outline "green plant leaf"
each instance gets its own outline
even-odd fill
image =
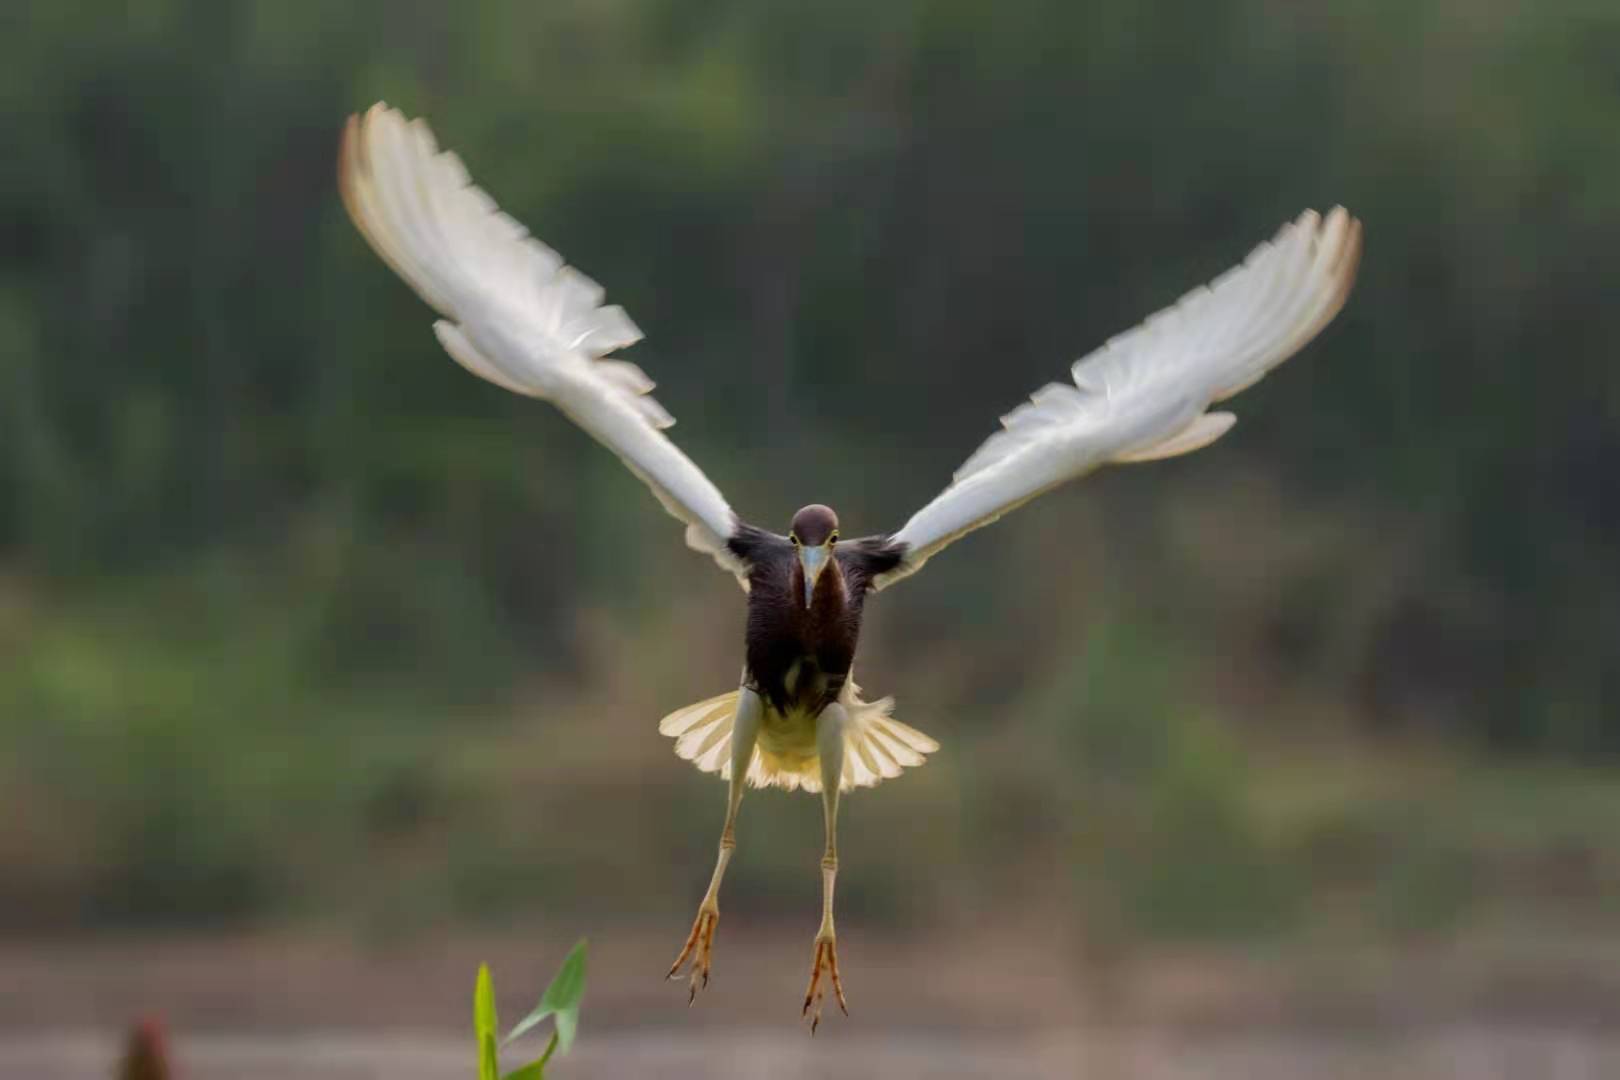
[[[489,1033],[480,1037],[479,1044],[479,1080],[498,1080],[499,1075],[498,1056],[498,1050],[495,1037]]]
[[[556,1036],[562,1052],[567,1054],[577,1030],[579,1005],[585,988],[587,942],[582,938],[573,948],[557,972],[535,1009],[516,1025],[504,1040],[509,1043],[527,1032],[549,1016],[555,1016]]]
[[[557,1050],[559,1045],[559,1033],[554,1030],[545,1050],[536,1064],[543,1068]]]
[[[474,1017],[475,1030],[479,1051],[479,1080],[498,1080],[497,1032],[498,1022],[491,975],[487,965],[480,965],[475,986]]]
[[[538,1060],[509,1073],[501,1080],[543,1080],[544,1074],[544,1060]]]

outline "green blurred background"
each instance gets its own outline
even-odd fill
[[[672,957],[709,871],[724,789],[676,759],[654,724],[668,710],[735,684],[743,601],[618,463],[551,410],[470,378],[439,352],[428,311],[366,248],[342,213],[333,173],[342,119],[380,98],[427,119],[503,206],[609,289],[649,336],[628,355],[657,378],[679,442],[749,518],[777,527],[805,500],[831,501],[854,533],[897,528],[1025,395],[1092,347],[1229,266],[1301,208],[1345,203],[1366,222],[1366,258],[1350,305],[1316,345],[1235,403],[1240,425],[1205,454],[1098,474],[976,535],[870,606],[860,681],[944,745],[926,769],[847,801],[840,921],[914,938],[1035,915],[1075,944],[1075,964],[1107,967],[1164,943],[1292,944],[1557,934],[1595,943],[1620,933],[1620,75],[1620,6],[1610,3],[1311,2],[616,0],[470,3],[57,2],[0,14],[4,149],[0,199],[0,929],[15,937],[321,926],[375,940],[541,919],[569,930],[651,927]],[[820,817],[810,800],[767,792],[747,801],[725,902],[731,918],[813,933]]]

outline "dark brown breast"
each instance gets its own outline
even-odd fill
[[[731,549],[750,564],[750,588],[745,646],[747,672],[752,685],[779,713],[800,709],[815,712],[836,699],[849,675],[856,652],[866,597],[873,577],[896,564],[900,552],[877,536],[838,544],[834,559],[818,579],[810,607],[804,606],[802,568],[789,539],[745,526],[732,538]]]

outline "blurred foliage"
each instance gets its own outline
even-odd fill
[[[624,907],[663,911],[634,886],[680,890],[711,846],[719,795],[668,757],[650,721],[734,678],[740,621],[731,585],[679,550],[679,532],[620,466],[543,407],[470,379],[439,353],[427,311],[359,242],[334,195],[334,149],[342,117],[380,97],[427,118],[506,208],[608,286],[650,335],[631,355],[658,377],[680,441],[747,515],[774,524],[812,497],[834,502],[855,531],[892,528],[936,490],[1006,410],[1077,355],[1217,272],[1302,206],[1345,202],[1367,222],[1363,277],[1345,313],[1309,353],[1236,403],[1243,424],[1207,455],[1100,476],[972,539],[873,611],[865,676],[948,744],[938,764],[850,811],[921,832],[911,861],[870,860],[844,892],[852,911],[893,921],[939,914],[979,871],[1058,853],[1075,867],[1075,898],[1097,926],[1141,933],[1239,933],[1322,919],[1328,896],[1390,930],[1449,924],[1543,858],[1568,871],[1570,895],[1599,896],[1617,871],[1603,777],[1572,762],[1620,750],[1620,363],[1620,308],[1620,7],[1588,0],[1531,5],[1105,2],[609,0],[464,4],[72,0],[0,13],[0,83],[10,163],[0,176],[0,921],[135,925],[358,906],[382,926],[572,902],[627,873]],[[804,865],[787,820],[752,799],[732,886],[761,907]],[[1488,779],[1436,786],[1388,763],[1414,756]],[[574,814],[595,806],[594,827],[536,836],[537,816]],[[1274,799],[1297,785],[1337,795]]]
[[[538,1005],[502,1039],[500,1033],[492,979],[487,965],[480,966],[475,986],[474,1024],[477,1041],[480,1080],[543,1080],[546,1065],[557,1051],[568,1054],[577,1030],[579,1008],[585,988],[586,942],[582,939],[570,952],[544,992]],[[540,1058],[526,1065],[502,1074],[499,1065],[499,1050],[533,1029],[546,1018],[553,1018],[554,1030]]]

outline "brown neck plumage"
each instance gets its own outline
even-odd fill
[[[841,618],[846,606],[847,588],[841,566],[836,558],[831,558],[817,579],[809,608],[805,609],[803,603],[805,574],[801,563],[795,559],[792,571],[792,588],[791,593],[800,609],[801,617],[807,625],[825,625],[836,621]]]

